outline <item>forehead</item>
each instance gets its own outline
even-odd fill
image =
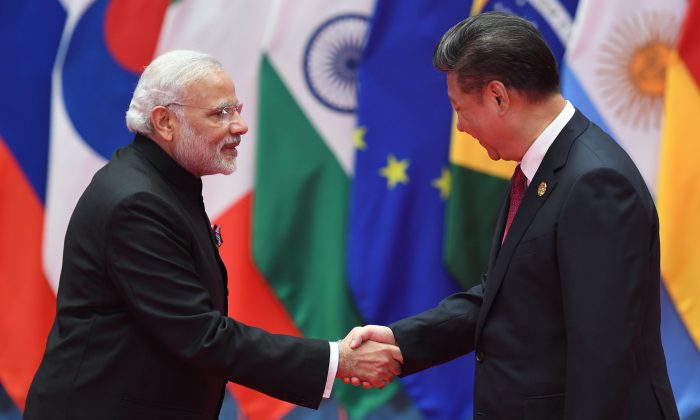
[[[184,90],[186,96],[192,100],[203,101],[199,103],[225,102],[236,102],[235,87],[230,77],[223,71],[218,71],[210,73],[204,77],[188,85]]]

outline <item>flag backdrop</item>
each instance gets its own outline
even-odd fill
[[[446,1],[438,7],[429,0],[298,1],[266,0],[25,0],[0,4],[0,238],[0,419],[19,419],[28,386],[37,367],[54,313],[64,234],[72,208],[95,171],[107,161],[114,149],[131,141],[122,119],[141,69],[157,54],[177,48],[197,49],[217,56],[234,80],[250,130],[239,149],[238,171],[233,175],[205,177],[204,195],[209,216],[222,227],[225,242],[220,250],[229,272],[231,316],[278,333],[339,339],[355,324],[392,321],[431,306],[450,292],[474,283],[483,269],[493,221],[513,164],[491,163],[475,141],[459,134],[449,135],[451,114],[443,76],[431,68],[432,48],[445,30],[475,10],[500,10],[523,15],[538,25],[563,66],[565,96],[618,139],[634,158],[658,197],[662,231],[662,270],[669,294],[662,294],[663,336],[673,388],[684,420],[700,415],[700,335],[697,213],[700,209],[700,180],[694,153],[698,134],[691,123],[699,111],[699,1],[634,1],[634,5],[593,0],[570,1]],[[317,412],[280,402],[241,386],[230,385],[220,418],[276,419],[337,418],[471,418],[471,357],[398,381],[382,391],[367,392],[337,382],[331,399]],[[662,154],[659,189],[655,182],[660,147]]]
[[[451,109],[446,90],[445,77],[432,67],[432,52],[443,33],[470,13],[470,5],[462,0],[443,1],[438,8],[428,1],[412,2],[410,7],[402,0],[379,0],[358,77],[358,128],[356,134],[357,154],[352,188],[348,237],[348,263],[350,287],[363,316],[369,323],[385,325],[437,305],[441,299],[459,290],[442,263],[442,241],[444,205],[449,189],[449,174],[448,158]],[[471,357],[459,359],[400,380],[427,419],[471,419],[473,361]]]
[[[355,76],[374,0],[346,0],[342,1],[308,0],[291,2],[279,0],[275,3],[265,40],[260,75],[260,96],[252,243],[254,260],[267,281],[304,335],[319,338],[341,338],[354,326],[363,323],[347,290],[344,250],[348,188],[353,163],[352,132],[355,122]],[[360,417],[392,396],[398,389],[394,383],[382,391],[367,392],[340,384],[332,392],[347,408],[352,416]]]
[[[0,383],[17,406],[23,407],[26,392],[42,355],[45,341],[54,315],[55,300],[41,264],[44,209],[46,197],[47,164],[49,145],[49,119],[51,103],[51,74],[66,16],[65,11],[57,1],[29,0],[21,2],[3,2],[0,6],[0,52],[3,62],[0,68],[0,174],[0,273]]]

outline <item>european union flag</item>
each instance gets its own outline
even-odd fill
[[[355,138],[357,150],[355,172],[352,188],[348,244],[348,266],[350,287],[363,316],[370,323],[385,325],[435,306],[442,299],[458,290],[457,284],[449,277],[442,260],[445,203],[449,188],[449,167],[448,158],[452,112],[446,90],[446,77],[432,67],[433,51],[440,38],[450,27],[470,15],[471,4],[462,0],[442,1],[439,6],[430,1],[378,0],[358,77],[358,128]],[[428,419],[454,419],[471,418],[472,402],[473,363],[471,359],[462,358],[403,379],[407,392]]]

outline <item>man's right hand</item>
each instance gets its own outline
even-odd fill
[[[355,336],[355,332],[362,329],[359,327],[352,330],[343,340],[338,343],[339,349],[339,363],[336,377],[342,378],[347,383],[351,383],[356,386],[362,384],[364,388],[382,388],[401,372],[400,364],[404,361],[398,346],[391,344],[363,340],[364,335],[359,336],[352,347],[351,342]]]
[[[336,376],[342,378],[345,383],[357,386],[361,385],[365,388],[377,387],[382,388],[387,383],[393,380],[394,375],[400,374],[400,363],[403,363],[403,358],[399,348],[395,344],[393,333],[388,327],[373,325],[368,325],[363,327],[355,327],[339,344],[340,353],[339,368]],[[352,359],[360,359],[365,368],[362,370],[358,369],[358,364]],[[368,376],[367,362],[370,362],[371,369],[373,376]],[[343,368],[344,356],[346,361],[345,365],[348,369]]]

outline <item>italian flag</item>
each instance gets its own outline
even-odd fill
[[[276,296],[302,334],[308,337],[334,339],[343,338],[352,327],[363,323],[349,293],[346,274],[346,239],[349,184],[355,156],[352,137],[356,121],[354,110],[355,92],[341,73],[358,65],[359,51],[352,52],[352,45],[359,47],[363,42],[374,0],[352,1],[333,1],[306,0],[293,2],[277,1],[274,5],[265,40],[260,72],[260,95],[252,238],[253,259]],[[339,399],[353,417],[360,417],[390,398],[398,389],[396,385],[370,393],[337,382],[332,397]]]

